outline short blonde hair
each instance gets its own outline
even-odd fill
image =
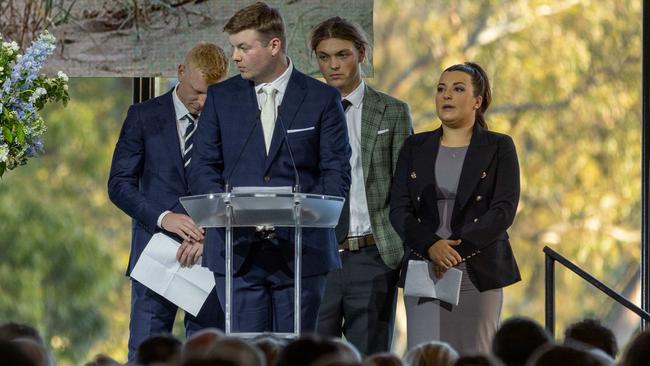
[[[420,344],[408,351],[404,358],[405,363],[409,366],[450,366],[459,358],[458,354],[447,342],[429,341]]]
[[[190,50],[186,56],[185,61],[186,66],[200,70],[208,84],[213,84],[223,79],[226,75],[228,71],[228,59],[222,49],[216,45],[211,43],[199,43]]]

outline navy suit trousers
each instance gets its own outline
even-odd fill
[[[262,240],[254,243],[249,254],[239,270],[233,277],[232,320],[232,332],[292,332],[294,328],[294,269],[289,267],[280,250],[277,240]],[[301,333],[307,333],[314,332],[317,321],[318,311],[324,292],[326,274],[302,277],[301,296]],[[225,275],[215,273],[217,293],[220,301],[225,311]],[[293,245],[287,242],[281,245]]]
[[[128,362],[135,360],[138,346],[145,340],[152,336],[165,333],[171,333],[178,307],[166,299],[135,280],[131,280],[132,288],[130,331],[128,346]],[[187,338],[201,329],[212,327],[224,330],[224,314],[220,307],[214,288],[196,317],[186,313],[184,320]]]

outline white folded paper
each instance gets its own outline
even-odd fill
[[[161,232],[152,236],[132,271],[130,276],[150,289],[164,297],[193,316],[197,316],[201,308],[215,285],[214,275],[209,269],[202,267],[200,263],[190,267],[181,267],[176,258],[176,253],[181,244]]]
[[[404,291],[404,296],[425,297],[438,299],[450,303],[454,305],[458,305],[460,292],[460,288],[462,277],[462,271],[452,267],[446,271],[441,278],[437,278],[433,273],[431,262],[420,260],[409,260],[405,282]]]

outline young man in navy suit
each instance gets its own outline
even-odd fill
[[[196,263],[203,252],[203,232],[186,213],[179,202],[179,197],[189,194],[186,172],[191,164],[193,147],[192,143],[200,114],[205,102],[208,85],[223,79],[227,71],[228,61],[223,51],[214,44],[198,44],[188,52],[184,64],[178,65],[178,84],[166,94],[130,107],[115,148],[108,184],[108,190],[111,201],[133,219],[131,251],[126,275],[130,274],[142,252],[154,233],[162,231],[184,240],[177,253],[177,258],[183,266],[190,266]],[[155,334],[171,332],[177,310],[175,305],[138,282],[132,279],[132,291],[129,348],[128,361],[134,360],[137,348],[141,342]],[[216,294],[213,290],[197,317],[185,314],[186,336],[206,327],[223,328],[224,314],[220,310]]]
[[[350,185],[350,153],[345,118],[337,90],[298,71],[286,54],[286,40],[283,19],[277,10],[259,2],[240,10],[228,21],[224,29],[229,35],[229,41],[233,48],[232,58],[241,74],[210,87],[195,142],[195,151],[189,181],[192,194],[223,192],[225,187],[252,186],[272,187],[296,185],[294,169],[298,172],[301,192],[345,197]],[[254,228],[236,228],[234,232],[233,301],[232,328],[234,332],[293,332],[294,280],[294,248],[293,229],[277,228],[273,231],[258,231]],[[301,301],[301,331],[313,331],[324,289],[326,273],[341,266],[333,229],[306,229],[303,233],[303,255]],[[218,295],[223,305],[225,300],[224,230],[208,230],[203,261],[215,274]]]

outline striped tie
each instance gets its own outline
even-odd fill
[[[183,151],[184,167],[187,172],[192,156],[191,151],[193,147],[193,137],[196,130],[196,120],[198,117],[198,115],[189,113],[184,116],[184,117],[189,123],[185,131],[184,140],[184,153]]]

